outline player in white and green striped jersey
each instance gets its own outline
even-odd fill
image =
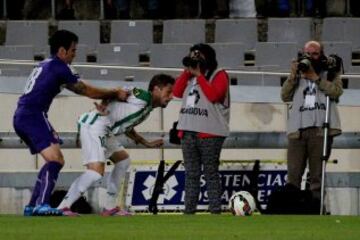
[[[128,88],[129,96],[125,102],[114,101],[107,103],[96,104],[96,110],[85,113],[79,118],[78,122],[81,144],[83,163],[88,169],[73,182],[67,194],[57,209],[62,209],[64,215],[78,215],[70,210],[72,204],[94,183],[102,178],[105,168],[106,159],[109,159],[115,164],[107,180],[107,198],[102,215],[106,216],[129,215],[129,213],[121,209],[117,205],[116,200],[118,195],[120,182],[123,179],[130,164],[130,159],[128,154],[118,139],[116,135],[125,134],[136,142],[142,144],[147,147],[158,147],[163,145],[163,138],[149,142],[137,133],[134,128],[148,117],[153,108],[160,107],[165,108],[173,96],[172,91],[173,85],[175,81],[173,77],[163,74],[158,74],[153,77],[149,84],[148,91],[137,88]]]

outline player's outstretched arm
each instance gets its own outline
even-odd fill
[[[66,88],[75,93],[81,95],[86,96],[93,99],[116,99],[122,101],[126,101],[127,97],[129,96],[129,92],[126,91],[120,88],[112,89],[107,89],[95,87],[83,81],[79,81],[76,83],[72,84],[68,84],[67,83]]]
[[[164,143],[163,139],[158,139],[150,142],[145,139],[134,130],[136,129],[131,129],[131,130],[125,133],[127,137],[131,138],[136,144],[140,144],[139,143],[145,146],[150,148],[159,147],[163,145]]]

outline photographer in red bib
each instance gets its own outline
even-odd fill
[[[299,53],[298,59],[292,62],[290,75],[284,83],[281,90],[281,97],[284,102],[290,102],[287,123],[288,147],[287,157],[288,177],[287,182],[289,186],[294,186],[300,190],[302,177],[308,161],[310,176],[310,189],[314,199],[320,200],[321,192],[322,162],[324,135],[324,125],[326,113],[326,96],[330,97],[329,112],[329,126],[327,146],[327,153],[328,157],[330,154],[333,137],[341,134],[340,120],[337,105],[338,99],[343,94],[342,83],[340,76],[342,67],[340,58],[335,55],[326,56],[323,51],[323,47],[318,41],[308,41],[304,47],[303,52]]]
[[[185,170],[185,214],[194,214],[197,209],[197,204],[199,199],[200,187],[200,178],[202,171],[204,172],[209,200],[209,211],[213,214],[221,214],[221,180],[219,174],[219,162],[220,154],[224,140],[229,134],[230,103],[229,86],[229,79],[227,73],[223,70],[218,68],[217,63],[215,50],[209,45],[200,43],[191,47],[189,55],[183,59],[184,70],[175,83],[173,91],[174,96],[182,99],[182,103],[177,127],[181,141]]]

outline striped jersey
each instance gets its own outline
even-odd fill
[[[145,120],[149,115],[152,110],[152,97],[150,93],[144,90],[135,88],[130,89],[130,95],[126,102],[113,101],[108,104],[107,109],[108,115],[104,116],[100,115],[98,111],[94,110],[90,112],[85,113],[79,118],[78,123],[80,127],[85,125],[99,131],[104,131],[108,134],[109,133],[116,135],[121,134],[130,130]]]

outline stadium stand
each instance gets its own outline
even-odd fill
[[[153,42],[153,22],[150,20],[133,20],[129,21],[123,20],[116,20],[111,22],[111,26],[110,43],[135,43],[139,44],[140,51],[144,52],[149,50],[150,46]]]
[[[34,60],[34,50],[33,46],[29,45],[17,45],[9,46],[11,45],[6,45],[4,46],[0,46],[0,59],[22,60]],[[32,66],[6,65],[4,65],[0,67],[0,75],[5,76],[27,76],[31,73]],[[13,84],[12,82],[8,84]]]
[[[3,59],[8,59],[27,60],[33,60],[34,56],[34,52],[33,47],[32,45],[7,45],[5,46],[0,46],[0,58]]]
[[[215,32],[214,43],[233,43],[237,42],[239,43],[243,43],[246,49],[247,50],[254,49],[255,45],[258,40],[257,27],[257,19],[219,19],[221,20],[216,20],[215,25]]]
[[[113,44],[99,44],[97,48],[97,62],[101,64],[115,64],[120,65],[135,66],[139,65],[139,45],[137,44],[129,44],[131,43],[123,44],[117,44],[111,43]]]
[[[150,66],[153,67],[182,67],[182,61],[183,57],[187,55],[189,52],[189,48],[193,45],[191,44],[152,44],[150,50]]]
[[[76,52],[76,56],[74,60],[74,63],[83,63],[87,62],[87,58],[88,54],[87,56],[89,49],[88,51],[88,47],[87,45],[79,44],[77,46]]]
[[[353,51],[355,50],[360,51],[360,18],[344,18],[324,18],[323,22],[321,40],[324,41],[330,41],[351,42]]]
[[[181,20],[178,19],[174,20],[163,20],[163,34],[162,43],[190,43],[192,44],[201,42],[205,42],[205,19],[186,19],[188,20],[181,19]]]
[[[324,47],[324,50],[326,55],[335,54],[339,56],[343,59],[343,63],[345,72],[349,72],[350,68],[351,68],[352,48],[352,44],[349,42],[322,42]]]
[[[258,66],[275,67],[280,69],[278,70],[282,70],[289,71],[290,67],[291,60],[297,56],[298,45],[294,42],[258,42],[256,45],[255,65]]]
[[[240,43],[214,43],[210,45],[215,48],[218,64],[223,68],[232,69],[236,69],[240,68],[244,66],[244,58],[245,48],[244,44]]]
[[[79,38],[79,44],[83,44],[88,46],[89,47],[89,51],[94,51],[100,42],[100,22],[98,21],[59,21],[58,24],[58,29],[63,29],[71,31],[77,34]]]
[[[48,51],[49,22],[47,21],[26,21],[20,20],[22,21],[7,21],[6,28],[6,34],[5,45],[32,45],[34,48],[34,53],[37,55],[43,55],[43,57],[46,57],[46,51]]]
[[[302,47],[305,42],[312,38],[313,26],[311,18],[268,18],[268,42],[297,42],[299,47]]]

